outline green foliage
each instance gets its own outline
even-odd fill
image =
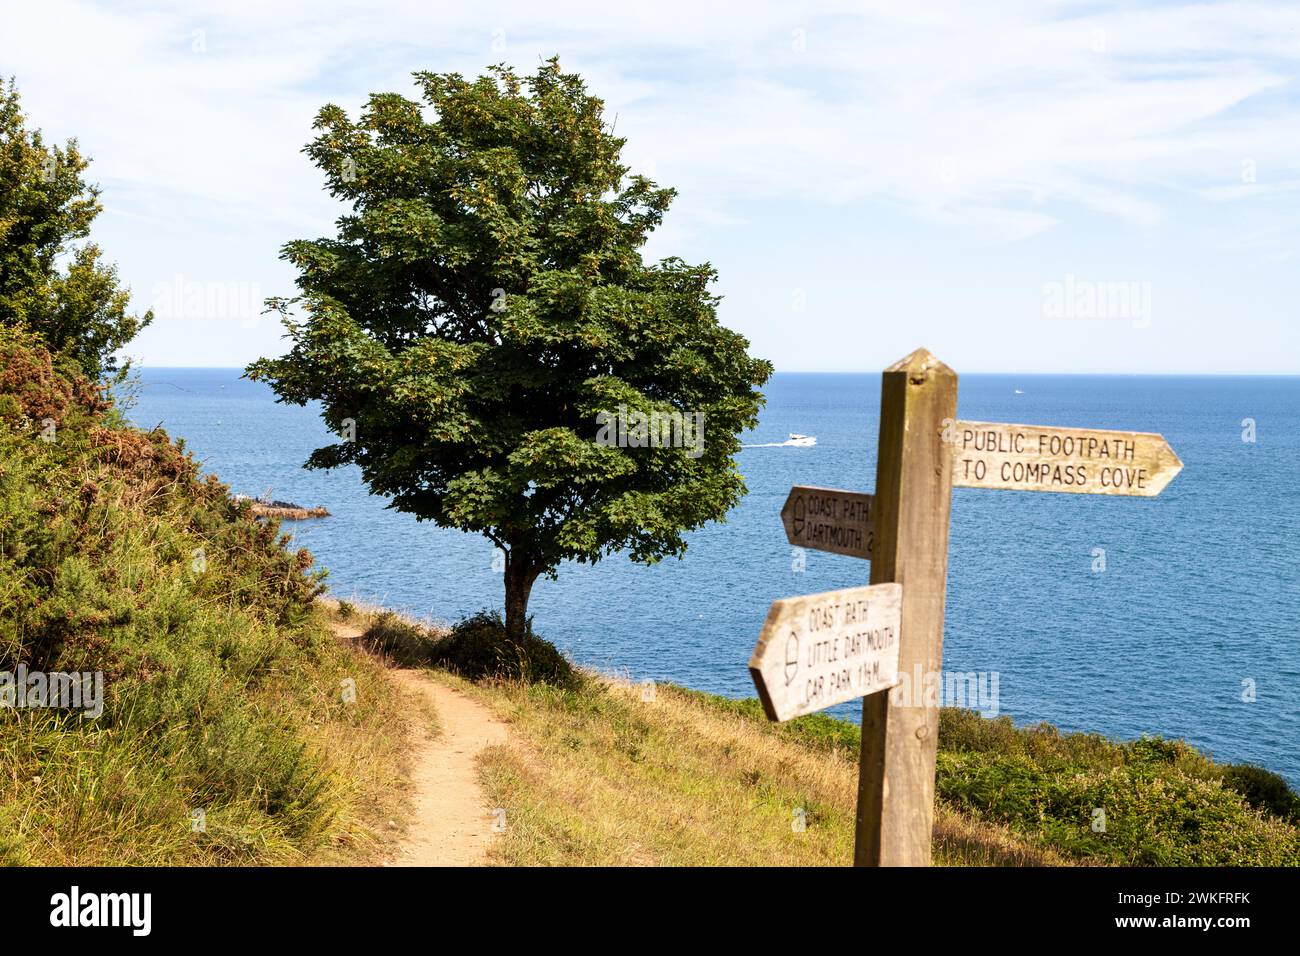
[[[1295,827],[1298,798],[1281,777],[1256,767],[1218,764],[1183,741],[1149,738],[1125,742],[1090,733],[1063,733],[1048,723],[1018,729],[1007,716],[986,720],[973,710],[941,709],[936,785],[937,797],[969,817],[1008,827],[1064,855],[1082,861],[1122,865],[1300,865],[1300,828]],[[818,713],[777,725],[768,724],[757,698],[735,700],[672,686],[663,690],[688,697],[713,710],[740,715],[769,727],[770,732],[855,759],[860,743],[859,726]],[[1093,829],[1098,810],[1104,812],[1104,833]]]
[[[98,188],[87,184],[82,176],[90,163],[73,139],[64,146],[46,145],[39,130],[28,130],[14,81],[0,88],[0,325],[27,329],[38,334],[51,350],[74,359],[92,380],[124,377],[127,367],[119,367],[113,354],[153,319],[151,311],[139,317],[128,313],[129,292],[119,287],[115,266],[102,261],[99,246],[87,241],[92,223],[101,210]]]
[[[435,632],[394,612],[383,610],[373,617],[361,639],[366,646],[405,666],[431,666],[443,668],[469,680],[514,680],[572,691],[582,685],[579,673],[554,645],[533,633],[529,621],[522,639],[511,640],[499,613],[485,610],[459,621],[446,633]]]
[[[326,174],[331,194],[351,205],[336,237],[289,242],[282,255],[298,269],[299,298],[277,301],[294,344],[288,356],[252,363],[249,376],[270,382],[282,402],[321,401],[327,423],[346,437],[345,419],[355,423],[355,437],[314,451],[309,468],[356,464],[372,490],[424,520],[486,535],[506,552],[507,622],[521,630],[529,586],[567,558],[587,563],[621,550],[646,563],[685,551],[683,532],[724,517],[746,490],[734,462],[739,432],[755,424],[771,365],[748,356],[746,339],[717,324],[712,267],[669,259],[647,266],[639,250],[664,215],[675,193],[634,175],[618,160],[624,143],[604,124],[603,104],[552,59],[527,79],[502,66],[471,82],[456,74],[416,73],[424,103],[393,94],[374,95],[356,122],[332,104],[320,111],[308,153]],[[630,412],[704,414],[704,449],[610,447],[596,443],[598,414],[621,406]]]
[[[1127,865],[1300,865],[1300,832],[1250,807],[1241,795],[1212,781],[1141,763],[1107,769],[1079,767],[1045,767],[1023,756],[941,752],[939,756],[938,794],[950,804],[977,817],[1007,824],[1017,831],[1035,836],[1068,855]],[[1103,820],[1105,831],[1094,830],[1094,823]]]
[[[961,810],[1035,836],[1070,856],[1128,865],[1295,865],[1300,863],[1300,832],[1263,801],[1245,796],[1233,768],[1219,765],[1183,741],[1148,738],[1127,742],[1110,740],[1097,734],[1062,734],[1049,724],[1017,729],[1007,716],[987,721],[973,711],[945,709],[941,718],[937,794]],[[1094,831],[1097,810],[1104,812],[1105,832]],[[1281,786],[1272,799],[1282,803],[1281,793],[1291,793],[1282,780],[1275,778]]]
[[[0,327],[0,585],[0,670],[103,672],[103,715],[45,709],[0,709],[0,863],[83,863],[252,862],[295,855],[327,835],[340,805],[320,751],[309,748],[304,729],[320,721],[360,722],[377,696],[366,689],[359,704],[344,704],[337,690],[344,675],[366,680],[319,624],[311,602],[321,588],[307,552],[289,552],[274,523],[253,520],[215,479],[200,480],[195,463],[162,433],[110,428],[96,387],[37,345],[31,333]],[[58,418],[53,440],[46,440],[31,415]],[[192,830],[190,813],[203,808],[208,827]]]
[[[425,628],[402,617],[391,611],[383,610],[373,619],[362,637],[362,641],[367,647],[384,654],[400,664],[407,666],[422,666],[430,663],[436,638]]]
[[[554,645],[533,633],[530,625],[521,641],[512,641],[507,634],[504,622],[499,613],[482,611],[455,624],[449,635],[437,641],[432,648],[430,663],[450,670],[465,678],[473,680],[486,678],[522,681],[526,683],[546,684],[565,689],[577,688],[580,678],[571,664]]]
[[[1250,805],[1279,817],[1300,825],[1300,796],[1293,791],[1282,777],[1261,767],[1250,765],[1230,765],[1223,769],[1223,785],[1243,795]]]
[[[831,717],[823,713],[812,713],[773,726],[776,732],[806,745],[830,751],[856,752],[860,746],[861,735],[859,726],[848,721]],[[761,703],[757,698],[731,699],[671,684],[662,684],[659,688],[699,702],[716,711],[735,714],[757,721],[768,722]]]

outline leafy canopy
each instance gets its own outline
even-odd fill
[[[396,94],[373,95],[357,122],[332,104],[319,111],[318,135],[305,150],[326,174],[330,193],[350,205],[333,238],[289,242],[282,256],[297,267],[300,297],[271,301],[283,316],[293,344],[288,356],[251,364],[250,377],[269,381],[284,402],[322,401],[326,422],[347,438],[311,454],[309,468],[355,463],[374,492],[391,497],[393,506],[444,526],[483,533],[507,551],[507,561],[530,579],[565,560],[592,561],[622,548],[644,562],[685,551],[683,532],[724,516],[746,491],[732,457],[739,448],[738,432],[755,424],[771,365],[747,355],[747,340],[717,323],[713,268],[671,258],[647,266],[639,251],[675,196],[619,163],[622,145],[603,120],[603,104],[553,58],[525,79],[503,65],[471,82],[456,74],[416,73],[423,104]],[[705,441],[698,458],[681,448],[621,448],[597,444],[597,413],[630,411],[704,413]]]
[[[51,350],[75,359],[91,379],[124,378],[126,366],[119,367],[114,354],[152,320],[152,311],[138,317],[128,313],[129,292],[119,286],[115,266],[102,261],[100,248],[92,242],[76,244],[89,236],[91,225],[102,209],[98,189],[82,179],[90,160],[82,155],[75,140],[47,147],[39,130],[28,131],[15,83],[11,81],[0,89],[0,325],[36,332]]]

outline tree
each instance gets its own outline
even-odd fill
[[[113,354],[153,320],[152,311],[140,316],[128,314],[129,292],[119,286],[115,266],[101,261],[101,251],[95,243],[75,244],[89,236],[91,224],[101,211],[98,188],[82,179],[90,160],[81,154],[75,138],[62,147],[46,147],[40,130],[28,131],[14,80],[6,86],[0,86],[0,325],[24,328],[40,336],[51,351],[74,358],[93,380],[124,378],[128,366],[119,366]]]
[[[250,364],[249,377],[269,382],[282,402],[318,401],[340,441],[312,452],[307,468],[356,464],[373,492],[391,498],[390,506],[444,526],[486,534],[504,553],[506,630],[516,644],[528,628],[527,605],[534,581],[568,559],[589,563],[622,549],[646,564],[686,551],[683,533],[724,517],[746,491],[732,456],[739,448],[738,432],[755,424],[771,364],[747,355],[747,340],[717,323],[713,268],[671,258],[647,266],[639,251],[676,195],[619,164],[623,142],[603,122],[603,104],[553,58],[524,80],[504,65],[471,82],[456,74],[415,73],[425,105],[394,94],[373,95],[356,123],[331,104],[320,110],[307,152],[326,175],[330,193],[350,204],[334,238],[288,242],[281,255],[298,269],[298,297],[270,300],[285,322],[293,346],[286,356]]]

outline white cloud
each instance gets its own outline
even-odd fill
[[[766,194],[835,201],[878,195],[902,198],[927,211],[968,209],[977,218],[1000,205],[1015,207],[1035,192],[1142,220],[1154,214],[1139,192],[1152,182],[1213,186],[1215,155],[1262,156],[1289,146],[1268,111],[1233,125],[1217,142],[1206,143],[1203,129],[1235,106],[1293,80],[1300,47],[1300,9],[1222,4],[1069,17],[1066,4],[928,5],[923,13],[895,4],[825,6],[791,18],[779,4],[747,4],[741,14],[714,5],[492,4],[478,11],[421,3],[381,3],[361,13],[343,4],[190,3],[164,8],[117,8],[59,0],[11,6],[0,56],[45,122],[75,130],[96,148],[99,176],[163,193],[192,194],[217,203],[218,213],[300,221],[313,207],[318,180],[299,154],[312,115],[345,75],[357,77],[348,97],[355,105],[379,80],[408,93],[411,68],[476,70],[494,59],[510,59],[524,69],[553,49],[586,73],[632,139],[629,154],[656,159],[666,178],[684,184],[715,208]],[[492,49],[493,30],[505,37],[505,51]],[[801,30],[807,49],[793,50],[794,30]]]
[[[413,91],[411,69],[479,71],[502,59],[524,70],[555,51],[603,97],[628,143],[626,158],[682,192],[661,245],[751,222],[764,204],[892,202],[941,227],[1000,241],[1051,233],[1071,208],[1142,228],[1162,222],[1172,203],[1224,203],[1262,193],[1268,177],[1295,179],[1296,80],[1300,51],[1300,9],[1292,4],[1211,3],[1138,9],[1057,2],[961,3],[830,2],[793,7],[772,1],[725,5],[672,1],[651,4],[497,2],[484,5],[396,2],[100,4],[76,0],[5,4],[0,73],[16,73],[32,120],[56,136],[77,135],[96,159],[93,170],[118,221],[190,231],[200,253],[205,231],[243,231],[259,257],[288,238],[326,231],[337,210],[321,191],[319,174],[301,153],[317,108],[331,100],[355,111],[371,90]],[[270,268],[225,249],[226,269],[271,284]],[[1247,160],[1260,169],[1260,189],[1244,188],[1240,171]],[[151,263],[136,287],[176,271],[174,265]]]

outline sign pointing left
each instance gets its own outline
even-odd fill
[[[887,689],[896,683],[901,622],[902,585],[895,583],[884,583],[780,600],[773,603],[748,666],[769,720],[782,721]]]
[[[790,545],[867,559],[871,559],[874,542],[873,495],[852,491],[806,486],[793,486],[781,511],[781,517]]]

